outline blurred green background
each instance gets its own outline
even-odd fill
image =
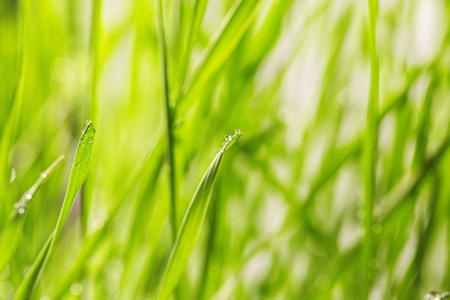
[[[371,43],[374,31],[369,30],[369,2],[376,9],[376,1],[337,0],[184,0],[162,1],[162,20],[159,16],[159,0],[22,0],[0,0],[0,228],[4,228],[13,207],[47,167],[63,153],[66,161],[50,176],[30,202],[16,251],[0,273],[0,298],[10,300],[57,222],[79,136],[87,120],[92,120],[96,129],[92,166],[32,299],[154,299],[173,240],[170,228],[171,199],[176,199],[176,219],[179,226],[198,184],[227,135],[239,129],[246,134],[224,155],[202,230],[174,298],[189,299],[422,299],[428,291],[450,291],[450,154],[450,100],[450,2],[443,0],[380,0],[376,22],[376,44]],[[371,71],[370,54],[375,48],[379,63],[379,77]],[[373,156],[373,193],[365,182],[372,172],[363,161]],[[379,104],[379,108],[368,107],[369,95]],[[379,78],[379,97],[375,90]]]

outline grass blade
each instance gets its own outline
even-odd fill
[[[209,77],[212,73],[223,65],[237,46],[242,37],[255,17],[255,13],[259,7],[259,0],[237,0],[232,7],[204,52],[199,63],[191,75],[184,84],[181,93],[180,98],[187,97],[190,91],[205,78]]]
[[[208,206],[217,172],[221,162],[224,152],[236,142],[243,134],[237,129],[234,136],[226,135],[226,141],[204,175],[198,186],[185,215],[180,229],[173,247],[161,282],[159,288],[157,299],[168,299],[174,289],[177,285],[189,259],[200,232]]]
[[[180,84],[183,84],[184,81],[189,68],[190,61],[193,49],[198,36],[199,30],[205,13],[208,0],[196,0],[194,4],[192,22],[190,25],[188,33],[187,44],[184,50],[181,65],[181,70],[180,75],[181,77]]]
[[[6,225],[2,231],[0,238],[0,251],[2,254],[0,257],[0,273],[9,261],[16,249],[18,245],[22,231],[27,209],[30,202],[34,195],[40,187],[46,180],[51,173],[60,165],[65,156],[61,155],[43,172],[35,183],[21,198],[14,206]]]
[[[2,200],[6,198],[8,187],[8,181],[7,179],[10,171],[8,159],[11,148],[15,140],[21,115],[23,98],[24,83],[27,66],[27,57],[26,53],[30,47],[29,36],[29,29],[31,8],[31,4],[26,1],[17,1],[21,12],[19,13],[20,19],[19,31],[20,37],[19,42],[18,71],[13,92],[11,99],[11,108],[4,123],[4,127],[1,131],[0,146],[0,197]],[[3,226],[7,216],[7,207],[5,208],[6,201],[2,201],[0,204],[0,226]]]
[[[370,89],[367,110],[367,122],[366,135],[364,147],[364,187],[365,191],[364,204],[364,209],[366,217],[364,221],[365,238],[364,239],[364,253],[363,257],[364,263],[365,277],[364,298],[368,297],[371,286],[369,276],[372,268],[370,263],[373,258],[374,249],[372,228],[373,226],[373,208],[376,197],[376,169],[377,155],[378,133],[379,72],[379,65],[376,46],[376,25],[378,6],[378,0],[368,0],[369,12],[369,41],[370,63]]]
[[[118,197],[118,201],[114,202],[114,205],[108,213],[108,217],[105,221],[104,225],[85,239],[81,250],[76,257],[75,263],[71,265],[66,273],[56,281],[50,298],[53,299],[59,299],[63,297],[64,293],[70,289],[70,285],[76,279],[74,279],[80,272],[85,265],[84,262],[89,259],[98,247],[105,235],[107,231],[111,226],[115,217],[118,213],[140,178],[153,178],[153,175],[145,175],[150,172],[154,173],[153,166],[158,165],[157,173],[160,171],[159,168],[162,164],[163,157],[161,148],[162,148],[163,141],[162,126],[157,131],[155,138],[150,144],[145,156],[137,163],[135,169],[131,172],[129,177],[122,192]]]
[[[176,199],[175,176],[174,153],[174,140],[172,128],[173,120],[172,115],[172,110],[170,106],[170,96],[167,54],[166,42],[163,18],[162,1],[158,0],[157,2],[158,6],[157,22],[158,32],[158,40],[160,56],[163,89],[162,90],[165,103],[167,144],[167,156],[169,164],[170,190],[171,209],[170,220],[173,240],[176,236]]]
[[[95,130],[91,121],[87,121],[87,125],[80,138],[73,163],[68,185],[62,208],[55,228],[38,255],[26,276],[20,285],[13,299],[26,299],[30,298],[54,246],[55,241],[58,236],[74,202],[76,196],[86,178],[91,162],[94,143]]]

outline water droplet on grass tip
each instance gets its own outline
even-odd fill
[[[232,140],[232,136],[230,135],[225,135],[225,138],[227,142],[230,142]]]
[[[240,129],[236,129],[235,131],[235,135],[238,135],[242,134],[242,133]]]
[[[32,198],[32,194],[28,193],[26,195],[26,199],[30,200]]]
[[[43,178],[46,178],[47,176],[47,174],[45,173],[41,173],[41,177]]]
[[[17,209],[18,214],[22,214],[26,211],[25,210],[23,207],[19,207],[21,208]]]

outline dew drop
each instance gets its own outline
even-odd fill
[[[20,208],[20,204],[19,203],[15,203],[14,205],[14,209],[16,209],[16,210]]]
[[[230,135],[226,135],[225,138],[226,141],[229,142],[232,140],[232,136]]]
[[[22,207],[21,207],[17,209],[18,214],[23,214],[25,211],[26,210]]]
[[[88,124],[92,121],[89,120],[86,120],[86,125],[90,125]]]
[[[226,142],[225,142],[223,143],[223,147],[225,147],[229,144]]]
[[[77,161],[74,165],[75,168],[79,168],[80,167],[80,163],[78,162]]]
[[[236,129],[235,131],[235,135],[238,135],[242,134],[242,133],[240,129]]]
[[[43,178],[46,178],[47,176],[47,174],[45,173],[41,173],[41,177]]]
[[[32,194],[28,193],[26,195],[26,199],[30,200],[32,198]]]

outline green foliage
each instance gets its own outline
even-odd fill
[[[15,204],[7,222],[4,227],[0,235],[0,249],[2,250],[2,254],[0,258],[0,270],[4,270],[5,267],[10,260],[17,248],[22,232],[28,207],[35,194],[41,186],[60,164],[64,158],[62,155],[49,166],[45,171],[41,173],[38,179],[30,189],[23,194],[19,201]]]
[[[85,180],[90,167],[94,145],[95,130],[91,121],[87,121],[87,125],[80,138],[76,152],[70,175],[66,193],[58,220],[54,229],[47,240],[33,264],[20,285],[13,299],[26,299],[30,298],[44,268],[47,261],[50,256],[56,240],[59,235],[73,205],[77,194]]]
[[[158,299],[166,299],[170,297],[172,291],[177,285],[189,259],[200,232],[210,200],[213,187],[215,180],[224,152],[236,142],[242,135],[241,130],[236,130],[234,136],[226,135],[226,141],[216,156],[201,180],[190,203],[185,215],[178,234],[171,251],[164,275],[163,275],[158,294]]]
[[[393,1],[209,0],[24,1],[0,1],[0,299],[370,299],[435,299],[447,297],[447,292],[450,273],[449,167],[450,127],[450,2],[441,0]],[[235,144],[240,135],[226,136],[226,144],[220,149],[224,135],[239,127],[247,135]],[[75,158],[73,164],[57,168],[60,154]],[[87,118],[95,124],[97,135],[89,122],[79,142],[79,127]]]

